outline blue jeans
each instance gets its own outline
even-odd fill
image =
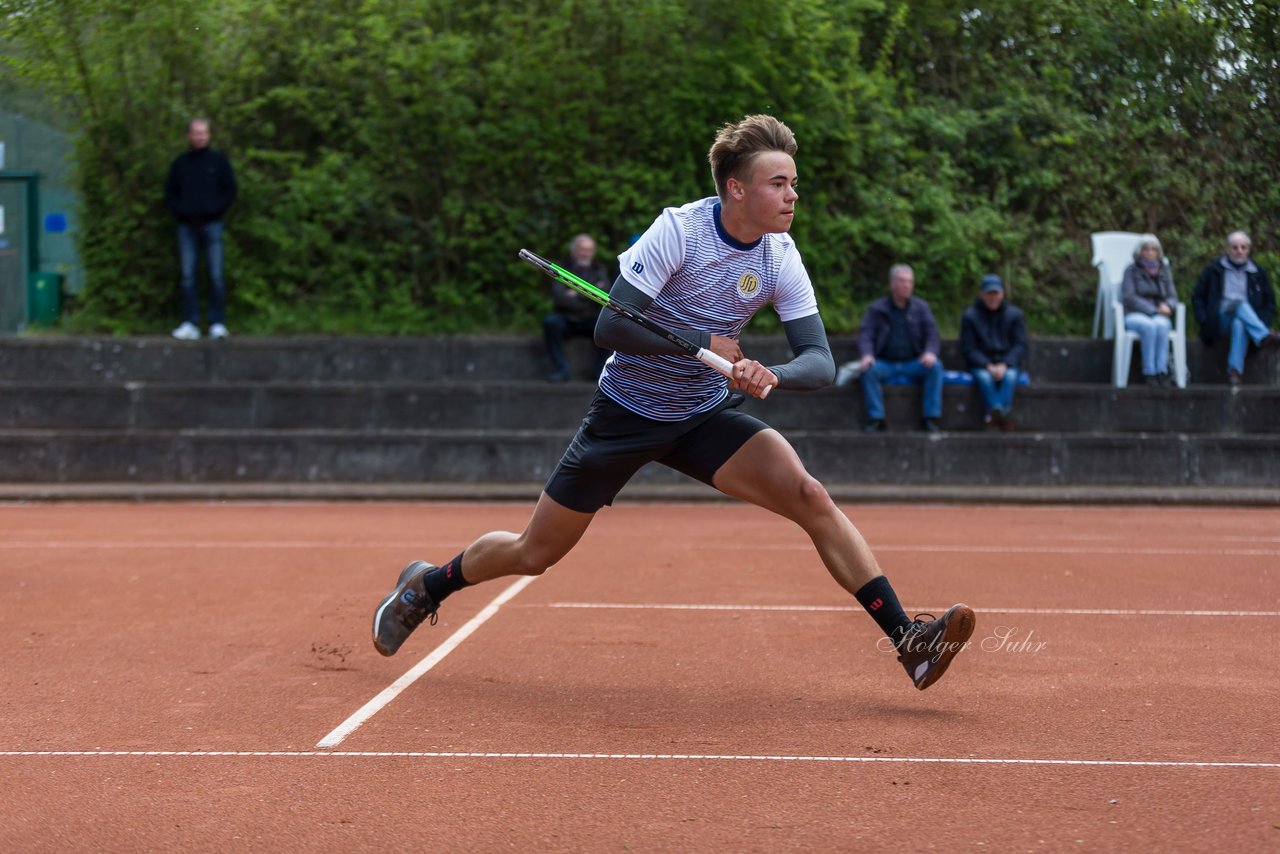
[[[1125,329],[1137,334],[1141,342],[1142,372],[1144,376],[1162,375],[1168,372],[1169,336],[1173,326],[1170,318],[1159,314],[1150,316],[1140,313],[1128,313],[1125,317]]]
[[[1230,329],[1230,347],[1228,359],[1228,368],[1243,373],[1248,344],[1251,339],[1256,344],[1262,341],[1270,331],[1257,315],[1253,307],[1247,302],[1242,302],[1231,312],[1219,309],[1220,331]]]
[[[998,409],[1006,415],[1011,411],[1015,390],[1019,374],[1018,370],[1010,367],[1006,369],[1003,379],[998,384],[994,379],[989,371],[985,368],[975,369],[971,371],[983,402],[986,414]]]
[[[914,383],[923,383],[922,414],[924,418],[937,419],[941,417],[942,405],[942,391],[944,371],[941,360],[936,360],[931,368],[926,368],[917,360],[906,362],[892,362],[877,360],[861,377],[866,415],[869,420],[884,420],[884,410],[882,383],[902,376]]]
[[[564,349],[564,343],[567,338],[577,336],[593,339],[596,322],[596,318],[578,319],[570,319],[559,313],[553,313],[544,317],[543,322],[544,341],[556,376],[568,376],[569,368]],[[598,377],[611,352],[595,346],[593,342],[595,376]]]
[[[216,221],[203,224],[178,223],[178,238],[181,274],[181,309],[183,321],[199,326],[199,300],[196,287],[198,253],[202,248],[206,255],[210,285],[209,310],[209,324],[225,323],[226,290],[223,275],[223,222]]]

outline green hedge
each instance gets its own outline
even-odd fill
[[[1095,293],[1087,235],[1096,230],[1154,231],[1163,239],[1184,296],[1229,229],[1248,228],[1263,264],[1278,261],[1277,11],[1261,3],[1085,0],[958,2],[585,0],[554,2],[259,0],[0,1],[9,36],[0,46],[7,74],[46,94],[75,118],[86,287],[66,326],[131,334],[166,330],[176,318],[174,234],[161,197],[164,174],[193,114],[212,117],[215,143],[232,157],[242,188],[227,230],[231,323],[235,332],[433,333],[534,328],[548,298],[538,274],[515,260],[521,246],[558,257],[572,233],[590,231],[610,261],[667,206],[714,192],[704,156],[717,127],[751,112],[773,112],[797,131],[801,202],[795,230],[831,331],[852,331],[867,303],[884,292],[889,264],[906,261],[949,335],[984,271],[1004,274],[1036,333],[1087,332]],[[762,314],[756,331],[775,326]]]

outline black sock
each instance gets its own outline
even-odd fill
[[[452,593],[465,587],[469,584],[462,575],[462,552],[449,562],[427,573],[424,579],[424,584],[428,594],[439,604]]]
[[[906,616],[892,587],[886,577],[881,575],[866,584],[855,593],[855,597],[877,623],[885,634],[896,643],[900,641],[911,622]]]

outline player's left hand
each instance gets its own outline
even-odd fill
[[[757,361],[743,358],[735,363],[733,369],[733,377],[728,385],[731,389],[749,394],[754,397],[761,398],[772,388],[778,385],[778,378],[767,368]]]

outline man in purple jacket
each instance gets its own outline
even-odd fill
[[[939,359],[940,339],[937,325],[927,302],[914,296],[914,273],[909,265],[897,264],[890,269],[890,295],[871,303],[864,316],[858,338],[862,384],[867,421],[863,428],[867,432],[881,432],[886,430],[882,383],[903,379],[923,384],[922,430],[932,433],[940,432],[939,421],[942,409],[943,365]]]

